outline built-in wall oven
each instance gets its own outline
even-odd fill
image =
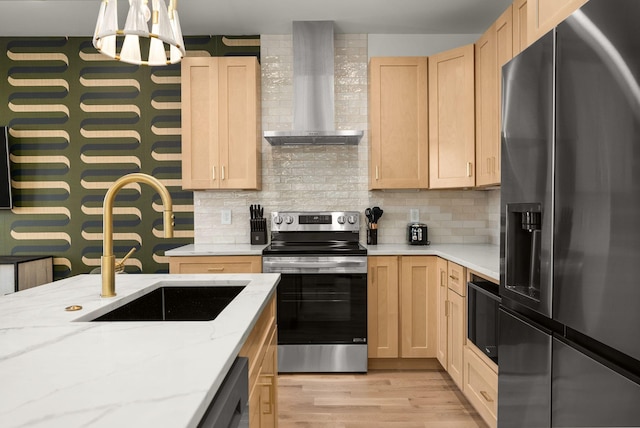
[[[471,281],[467,285],[467,318],[468,322],[467,337],[475,346],[498,365],[498,343],[499,325],[498,321],[500,300],[499,291],[499,285],[476,276],[472,275]]]
[[[263,252],[263,273],[281,273],[281,279],[277,291],[278,350],[278,372],[367,372],[367,259],[366,250],[359,242],[359,212],[278,212],[271,215],[271,243]]]

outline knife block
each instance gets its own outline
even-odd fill
[[[267,243],[267,234],[266,219],[263,218],[259,219],[251,219],[251,227],[250,240],[252,245],[261,245]]]

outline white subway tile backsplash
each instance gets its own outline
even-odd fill
[[[262,145],[262,190],[237,192],[215,191],[194,192],[195,225],[194,229],[195,243],[249,243],[249,205],[260,203],[264,208],[265,214],[280,210],[356,210],[362,213],[366,207],[380,206],[385,212],[379,222],[378,243],[402,243],[406,241],[406,227],[409,221],[409,209],[419,208],[420,220],[429,226],[429,238],[432,243],[499,243],[499,190],[368,191],[368,139],[367,70],[367,34],[335,34],[335,129],[354,129],[366,131],[358,146],[272,147],[264,139]],[[261,35],[262,100],[262,130],[291,130],[293,122],[293,63],[291,35]],[[221,212],[223,208],[232,210],[232,225],[221,225]],[[364,228],[361,237],[365,239]]]

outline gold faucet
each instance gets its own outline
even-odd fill
[[[165,186],[157,179],[149,175],[141,173],[131,173],[120,178],[109,188],[105,196],[103,211],[103,255],[101,259],[102,290],[101,297],[113,297],[116,295],[115,290],[115,272],[116,268],[115,257],[113,253],[113,207],[116,195],[120,189],[128,184],[136,182],[148,184],[152,187],[160,194],[163,205],[164,238],[169,238],[173,237],[174,218],[172,207],[172,200],[170,194]],[[131,250],[125,259],[133,252]]]

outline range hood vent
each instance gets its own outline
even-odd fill
[[[293,21],[293,74],[294,116],[293,131],[265,131],[264,136],[271,145],[353,145],[358,144],[363,135],[363,131],[349,130],[335,130],[334,103],[334,30],[333,21]]]

